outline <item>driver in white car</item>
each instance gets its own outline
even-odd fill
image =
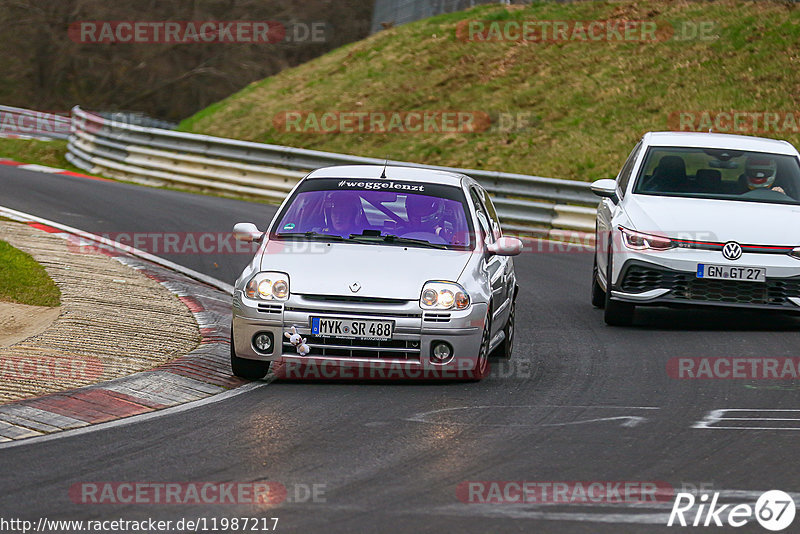
[[[428,233],[432,233],[441,238],[446,242],[451,242],[453,235],[453,230],[452,225],[443,220],[444,210],[444,202],[439,198],[417,195],[408,195],[406,202],[406,209],[408,218],[408,222],[406,234],[418,232]]]
[[[777,172],[777,165],[775,159],[759,156],[749,156],[746,161],[745,168],[745,173],[741,176],[746,182],[748,190],[765,189],[769,189],[776,192],[786,194],[783,188],[779,186],[774,186]]]
[[[325,213],[328,224],[326,227],[321,229],[321,233],[333,234],[348,238],[351,233],[360,234],[364,226],[363,219],[364,217],[362,205],[358,197],[353,194],[345,192],[336,192],[329,195],[325,207]]]

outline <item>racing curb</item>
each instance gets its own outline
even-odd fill
[[[36,164],[28,164],[5,158],[0,158],[0,165],[11,166],[24,170],[39,172],[50,174],[63,175],[102,181],[114,182],[113,180],[74,172],[62,169]]]
[[[158,282],[184,303],[194,316],[201,335],[200,345],[191,352],[153,368],[120,378],[71,390],[24,399],[0,405],[0,442],[10,442],[117,420],[200,400],[245,385],[248,381],[232,376],[230,372],[230,297],[226,285],[220,282],[214,288],[205,281],[193,279],[191,270],[171,267],[167,261],[163,266],[134,255],[137,251],[126,246],[116,247],[103,238],[91,239],[89,234],[0,206],[1,215],[74,242],[77,236],[85,246],[95,246],[99,252],[106,254]]]

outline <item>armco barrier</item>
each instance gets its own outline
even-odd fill
[[[385,160],[243,141],[139,126],[106,119],[76,107],[72,111],[72,134],[69,139],[67,159],[74,165],[89,172],[126,180],[154,184],[166,184],[279,201],[310,170],[333,165],[352,164],[384,165]],[[418,167],[462,173],[477,179],[492,195],[505,230],[534,235],[547,235],[553,228],[586,232],[593,231],[597,199],[591,192],[588,183],[490,171],[434,166],[389,160],[388,165]]]
[[[13,138],[58,139],[68,139],[70,132],[71,121],[69,117],[56,114],[42,112],[7,106],[0,106],[0,137]]]

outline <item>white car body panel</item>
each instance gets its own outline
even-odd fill
[[[633,221],[636,230],[648,233],[655,233],[669,237],[692,239],[704,239],[717,242],[736,241],[743,244],[777,245],[800,244],[800,206],[734,202],[726,200],[698,199],[641,195],[630,195],[624,205],[628,220]]]
[[[290,283],[292,294],[350,294],[348,287],[354,280],[358,280],[362,288],[356,293],[360,297],[387,298],[411,300],[419,299],[421,290],[420,280],[433,280],[441,277],[442,273],[461,273],[473,253],[461,251],[426,249],[424,253],[427,261],[420,261],[419,255],[409,254],[406,248],[348,243],[314,243],[307,252],[290,252],[294,245],[310,245],[279,241],[271,241],[266,245],[261,262],[261,271],[277,271],[290,273]]]

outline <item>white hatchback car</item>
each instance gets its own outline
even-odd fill
[[[605,322],[611,325],[631,324],[636,306],[714,306],[752,308],[800,312],[800,154],[789,142],[744,136],[708,133],[651,132],[645,135],[631,153],[616,179],[597,180],[590,188],[602,198],[597,211],[597,238],[592,284],[592,304],[605,310]]]
[[[320,370],[324,378],[482,378],[487,372],[488,354],[495,349],[508,358],[513,348],[517,283],[511,256],[519,254],[523,245],[518,239],[502,236],[499,220],[490,197],[477,181],[465,175],[416,168],[369,166],[340,166],[316,170],[297,183],[263,234],[251,223],[238,223],[233,231],[238,239],[260,242],[259,250],[235,283],[230,358],[234,375],[255,380],[267,374],[273,361]]]

